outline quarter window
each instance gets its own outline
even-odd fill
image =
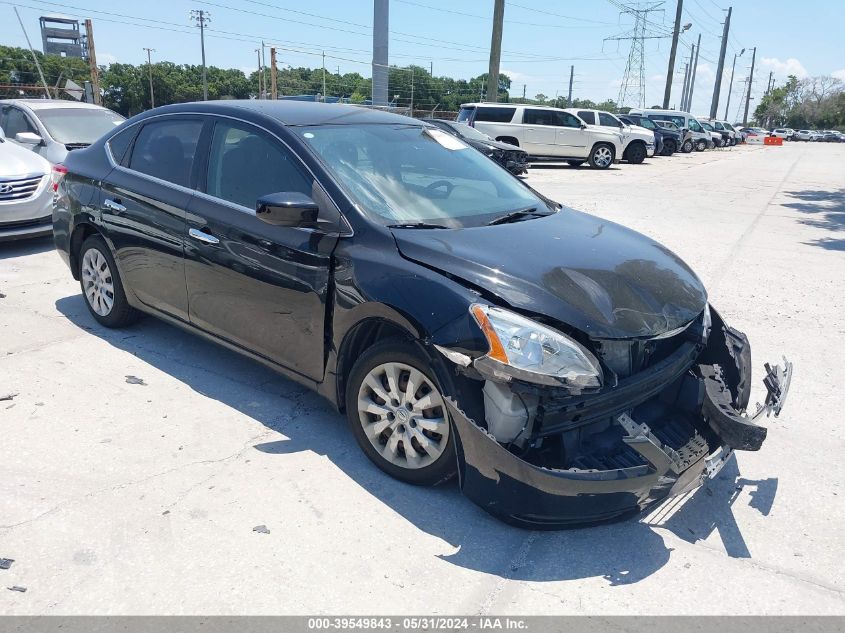
[[[191,183],[191,171],[203,123],[197,119],[173,119],[169,117],[165,120],[156,120],[144,125],[139,133],[133,149],[129,165],[130,169],[188,188]]]
[[[257,129],[247,125],[227,122],[216,122],[209,157],[206,191],[210,195],[252,209],[256,208],[256,201],[264,195],[281,192],[298,192],[312,196],[312,183],[310,178],[305,176],[295,164],[295,159],[288,150],[276,141]]]
[[[138,130],[138,126],[132,126],[114,135],[108,142],[108,147],[116,164],[122,164],[127,151],[134,137]]]

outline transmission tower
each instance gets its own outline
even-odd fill
[[[645,40],[671,37],[671,29],[649,20],[649,14],[662,11],[663,2],[644,2],[633,4],[627,4],[614,0],[609,2],[617,7],[621,14],[633,16],[635,24],[631,30],[618,35],[606,38],[606,41],[631,41],[631,47],[623,76],[617,101],[618,107],[623,107],[628,101],[633,106],[646,107],[645,80]]]

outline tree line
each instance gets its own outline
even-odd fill
[[[774,88],[762,97],[754,112],[755,119],[766,128],[785,127],[796,129],[845,129],[845,84],[840,79],[830,76],[820,76],[807,78],[800,80],[791,74],[785,84]]]

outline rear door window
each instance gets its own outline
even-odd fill
[[[128,168],[138,172],[185,187],[191,187],[191,174],[196,150],[203,124],[199,118],[168,118],[152,121],[144,125],[139,133],[134,145]]]
[[[596,125],[596,120],[595,113],[591,111],[583,110],[578,112],[578,116],[582,119],[587,123],[592,125]]]
[[[488,107],[478,107],[476,110],[475,121],[505,123],[511,122],[516,109],[512,107]]]

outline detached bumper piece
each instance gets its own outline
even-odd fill
[[[466,496],[489,513],[506,522],[529,529],[555,529],[606,521],[637,513],[666,498],[692,490],[719,472],[736,450],[759,450],[768,430],[754,422],[765,414],[777,416],[784,404],[792,374],[792,363],[773,368],[766,364],[766,401],[752,417],[745,413],[750,393],[750,348],[745,335],[724,325],[716,314],[713,329],[706,345],[683,343],[676,352],[644,372],[621,381],[608,392],[568,398],[552,394],[546,396],[547,417],[535,425],[529,445],[519,454],[501,443],[458,408],[452,399],[446,399],[455,433],[461,489]]]

